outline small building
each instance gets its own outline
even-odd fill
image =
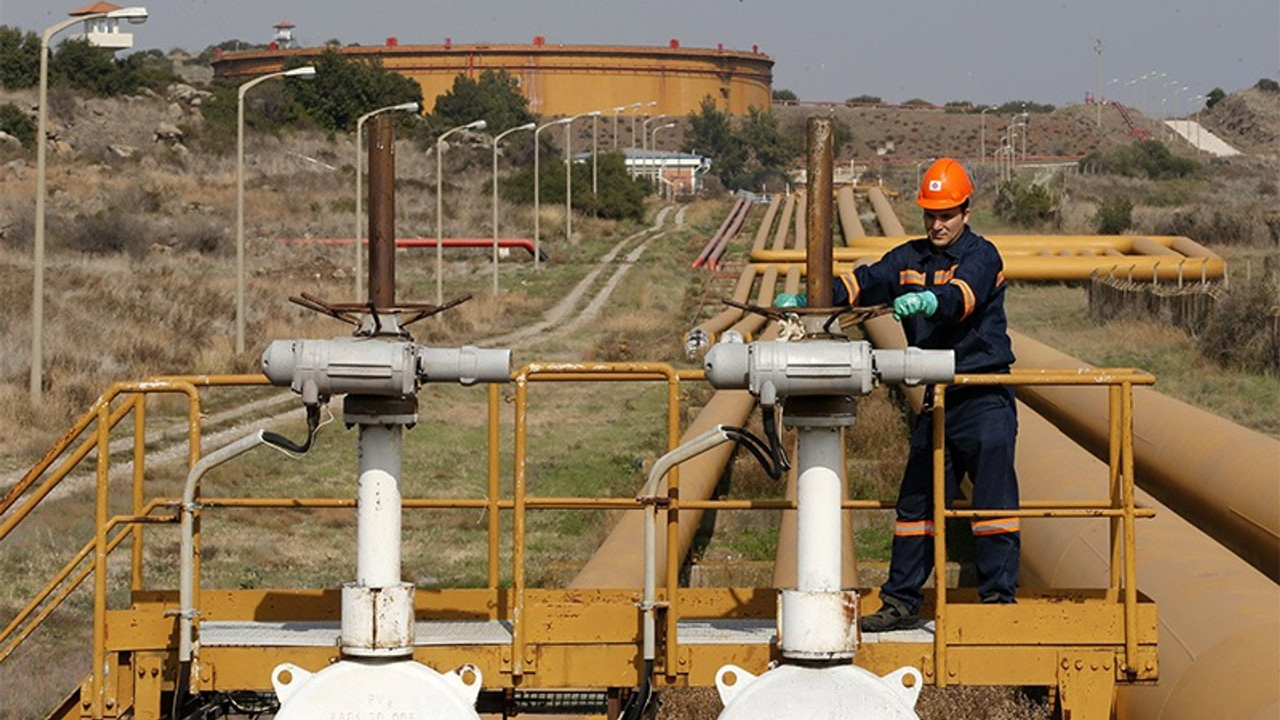
[[[661,193],[663,197],[671,198],[696,194],[703,186],[703,176],[709,171],[712,163],[711,159],[697,154],[668,151],[625,148],[618,150],[623,153],[625,166],[632,177],[639,177],[662,183]],[[574,162],[590,163],[591,152],[573,154]]]
[[[120,31],[120,18],[102,17],[101,14],[122,10],[121,6],[99,1],[67,13],[72,17],[99,15],[85,21],[83,34],[76,36],[72,39],[85,39],[93,46],[113,50],[127,49],[133,47],[133,34]],[[146,19],[144,14],[135,21],[138,23]]]
[[[275,33],[271,45],[273,48],[282,50],[295,49],[297,45],[292,32],[296,25],[283,21],[273,26]]]

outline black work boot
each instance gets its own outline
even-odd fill
[[[860,627],[863,632],[871,632],[875,633],[899,630],[913,629],[920,626],[921,622],[918,615],[910,611],[905,603],[891,596],[881,595],[882,607],[874,613],[861,618]]]

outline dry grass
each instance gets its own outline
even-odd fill
[[[252,138],[246,200],[248,352],[233,353],[235,163],[227,157],[176,158],[158,146],[138,159],[72,166],[72,160],[97,158],[101,143],[53,160],[46,308],[47,401],[33,408],[25,396],[30,340],[31,272],[32,170],[19,166],[0,170],[0,268],[19,280],[0,288],[7,312],[0,321],[0,398],[10,410],[0,420],[5,443],[0,471],[23,471],[110,382],[166,373],[254,371],[259,350],[272,338],[344,336],[348,328],[287,303],[286,296],[305,291],[336,302],[353,299],[353,248],[278,244],[266,238],[348,237],[354,228],[352,140],[315,135],[288,140]],[[665,442],[661,426],[662,392],[632,384],[586,389],[538,387],[534,394],[529,471],[534,492],[547,495],[632,494]],[[1186,338],[1154,326],[1092,326],[1080,287],[1019,285],[1009,295],[1013,326],[1094,363],[1147,366],[1161,378],[1159,389],[1277,434],[1280,399],[1274,379],[1246,378],[1203,365],[1187,352]],[[691,231],[656,240],[591,323],[516,354],[516,366],[534,359],[664,360],[681,363],[681,335],[704,312],[703,301],[730,293],[680,269],[721,222],[728,203],[698,202],[684,213]],[[539,317],[632,227],[576,218],[574,238],[565,239],[563,207],[543,207],[540,219],[543,247],[553,258],[535,275],[526,256],[509,258],[500,265],[501,295],[493,298],[488,251],[444,253],[445,299],[473,293],[474,299],[442,316],[410,327],[419,343],[450,346],[513,330]],[[205,576],[210,587],[333,586],[352,574],[351,511],[209,512]],[[406,495],[473,495],[483,479],[483,432],[473,390],[431,387],[423,393],[423,420],[406,442]],[[354,434],[335,423],[323,429],[320,445],[302,461],[286,461],[265,451],[218,470],[205,487],[206,494],[349,496],[356,467]],[[10,617],[93,526],[83,495],[50,502],[33,526],[6,539],[0,562],[0,618]],[[405,576],[425,586],[481,584],[484,518],[478,511],[417,513],[406,521]],[[858,496],[893,497],[902,464],[904,414],[885,390],[859,402],[859,422],[851,433],[849,474]],[[611,525],[607,511],[541,512],[531,521],[533,584],[557,585],[569,578]],[[84,675],[82,663],[67,660],[67,647],[83,648],[83,593],[73,600],[70,614],[24,650],[22,680],[0,673],[0,685],[21,682],[43,709]],[[446,235],[485,236],[491,232],[487,166],[460,146],[446,154]],[[405,145],[397,151],[399,236],[434,236],[435,157]],[[83,216],[110,210],[133,213],[147,236],[142,256],[88,256],[61,247]],[[940,700],[926,687],[921,716],[1036,720],[1045,714],[1003,690],[948,691]],[[726,513],[703,557],[768,557],[777,538],[768,513]],[[399,252],[397,297],[406,302],[434,302],[436,274],[433,250]],[[148,533],[149,585],[170,588],[176,584],[176,535],[165,528]],[[761,473],[753,460],[739,457],[731,474],[734,496],[777,497],[781,487]],[[503,214],[502,236],[532,236],[533,213],[517,208]],[[152,467],[153,492],[176,495],[181,467]],[[664,714],[691,718],[718,713],[718,702],[681,707],[674,692]],[[1276,252],[1266,244],[1231,248],[1246,259]],[[246,395],[210,396],[211,409],[241,403]],[[183,407],[168,400],[153,405],[161,421]],[[919,218],[907,199],[898,199],[909,226]],[[5,708],[0,717],[26,717],[37,710]],[[706,390],[689,389],[687,400],[695,406]],[[302,436],[299,424],[281,426],[293,438]],[[503,456],[504,477],[510,477],[510,448]],[[589,295],[609,280],[605,271]],[[618,417],[630,420],[620,437]]]

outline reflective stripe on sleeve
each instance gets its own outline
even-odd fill
[[[860,294],[860,288],[854,273],[851,271],[838,277],[843,283],[846,289],[849,300],[849,305],[853,306],[857,304],[858,295]]]
[[[958,288],[962,293],[964,305],[964,310],[961,317],[962,320],[968,317],[976,307],[976,297],[971,287],[964,280],[957,278],[953,278],[950,283]]]
[[[924,286],[926,283],[926,275],[920,271],[908,269],[900,270],[899,277],[899,284],[904,286],[913,285]]]

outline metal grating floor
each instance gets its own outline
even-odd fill
[[[200,644],[206,647],[336,647],[339,643],[340,623],[335,621],[319,622],[206,621],[200,624]],[[692,645],[769,645],[776,642],[776,621],[772,619],[704,619],[679,621],[677,631],[680,643]],[[415,646],[507,645],[513,642],[510,621],[419,621],[415,628]],[[862,643],[867,644],[881,642],[914,642],[931,643],[933,639],[933,623],[929,622],[922,628],[884,633],[862,633]]]
[[[317,622],[292,621],[278,622],[246,621],[207,621],[200,624],[200,645],[207,647],[337,647],[341,631],[338,621]],[[415,627],[415,646],[456,645],[503,645],[512,643],[510,623],[506,621],[419,621]]]

